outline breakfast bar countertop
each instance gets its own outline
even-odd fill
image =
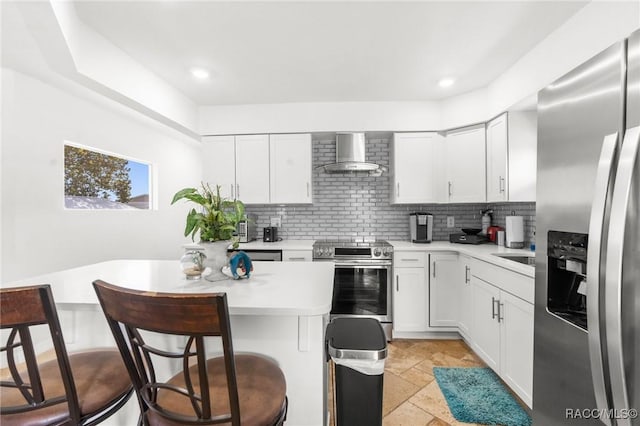
[[[42,275],[3,285],[5,287],[40,284],[50,284],[57,304],[97,304],[98,301],[91,283],[98,279],[120,286],[132,289],[157,292],[196,293],[227,292],[229,311],[231,315],[296,315],[311,316],[328,314],[331,308],[334,268],[333,262],[254,262],[254,270],[249,279],[245,279],[211,282],[204,280],[186,280],[177,260],[112,260]]]

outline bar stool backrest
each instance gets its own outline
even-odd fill
[[[124,288],[98,280],[93,284],[105,315],[124,360],[137,393],[142,412],[152,410],[169,421],[181,424],[212,424],[225,423],[240,424],[240,411],[226,293],[185,294],[145,292]],[[204,339],[208,336],[220,336],[224,354],[230,413],[212,415]],[[155,356],[182,360],[186,389],[157,380],[153,362]],[[187,342],[183,351],[170,351],[152,346],[144,340],[141,331],[146,331],[187,337]],[[159,392],[175,392],[189,398],[193,411],[193,416],[186,416],[161,406],[158,402]],[[194,358],[198,366],[198,386],[194,386],[188,371]],[[195,391],[200,388],[200,395]]]
[[[5,356],[10,379],[0,382],[0,387],[17,388],[24,398],[24,405],[0,406],[0,413],[4,415],[22,413],[60,404],[68,404],[69,420],[70,424],[79,424],[81,417],[77,393],[72,374],[70,364],[50,286],[47,284],[22,287],[0,289],[0,329],[10,329],[6,343],[0,349],[0,353]],[[62,379],[65,393],[61,395],[47,395],[43,389],[40,369],[37,359],[30,328],[39,325],[47,325],[49,329]],[[26,367],[27,377],[23,377],[17,369],[23,356]]]

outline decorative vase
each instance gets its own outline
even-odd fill
[[[204,267],[208,267],[212,270],[210,274],[204,276],[205,280],[212,281],[220,281],[229,279],[229,277],[223,274],[221,269],[228,264],[227,249],[232,242],[231,240],[222,240],[224,241],[206,242],[201,242],[200,244],[204,249],[205,255],[206,257],[203,262]]]

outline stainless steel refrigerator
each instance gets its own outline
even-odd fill
[[[537,237],[534,354],[533,419],[535,425],[640,425],[635,410],[640,408],[640,162],[638,158],[640,131],[640,30],[586,62],[539,92],[538,113]]]

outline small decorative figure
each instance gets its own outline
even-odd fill
[[[252,262],[249,256],[243,251],[236,252],[232,252],[230,255],[229,264],[228,270],[232,278],[236,279],[243,278],[249,278],[253,268]],[[226,267],[222,270],[226,273]]]

